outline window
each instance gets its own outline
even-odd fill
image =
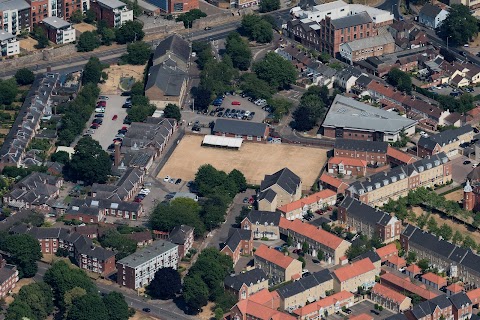
[[[257,136],[257,141],[262,141],[262,137],[261,136]]]

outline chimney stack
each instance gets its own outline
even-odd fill
[[[120,157],[121,156],[120,149],[120,145],[119,143],[115,143],[114,150],[114,164],[117,168],[119,166],[121,158],[120,160]]]

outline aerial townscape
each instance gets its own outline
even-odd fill
[[[35,0],[0,0],[0,320],[455,320],[480,319],[480,0]]]

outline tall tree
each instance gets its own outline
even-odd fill
[[[109,320],[109,314],[107,308],[103,302],[97,294],[89,295],[82,296],[74,300],[74,302],[65,320],[89,320],[93,319],[98,320]]]
[[[201,307],[205,306],[208,302],[209,293],[207,285],[204,283],[199,275],[197,275],[190,277],[186,277],[184,283],[183,296],[185,301],[187,305],[191,310],[193,312],[198,313]]]
[[[154,230],[167,231],[171,231],[176,225],[186,224],[195,228],[195,233],[197,236],[202,235],[205,230],[203,223],[199,216],[200,210],[198,203],[191,199],[184,198],[180,198],[174,200],[167,204],[160,203],[155,208],[150,216],[150,225]]]
[[[410,93],[412,89],[412,83],[410,75],[402,71],[397,68],[393,68],[388,72],[387,77],[387,82],[396,87],[397,87],[398,90]]]
[[[138,41],[127,45],[127,54],[121,58],[129,64],[138,65],[142,65],[146,64],[150,57],[151,53],[151,49],[150,45],[142,41]]]
[[[270,99],[275,92],[275,88],[272,88],[268,82],[258,78],[255,73],[246,73],[241,76],[241,80],[240,87],[245,94],[254,99]]]
[[[11,78],[10,79],[4,80],[0,79],[0,104],[7,105],[9,105],[13,103],[17,95],[18,91],[18,87],[16,82],[15,79]]]
[[[84,181],[85,185],[90,185],[96,182],[101,183],[105,183],[111,171],[111,161],[109,156],[102,148],[97,141],[94,140],[90,137],[85,137],[80,139],[75,148],[75,153],[67,166],[66,172],[68,172],[68,176],[74,179]]]
[[[228,175],[228,179],[232,180],[237,188],[237,192],[236,193],[243,191],[245,191],[247,187],[247,184],[246,179],[243,173],[236,169],[233,169]]]
[[[108,320],[129,320],[129,310],[128,305],[123,294],[119,292],[113,291],[103,296],[103,302],[107,310],[108,314]]]
[[[167,118],[172,118],[177,120],[178,121],[182,120],[181,119],[181,112],[179,107],[175,104],[174,104],[168,103],[170,104],[167,104],[164,110],[164,117]]]
[[[207,14],[203,12],[199,9],[193,9],[183,14],[181,14],[177,17],[176,21],[182,21],[184,24],[185,28],[192,28],[192,22],[196,20],[207,16]]]
[[[163,268],[156,271],[154,278],[150,283],[147,288],[148,294],[154,298],[166,300],[167,299],[171,299],[175,297],[177,293],[179,293],[182,287],[180,275],[178,271],[172,268]]]
[[[30,69],[26,68],[21,68],[23,69],[18,69],[15,75],[16,82],[20,85],[28,85],[33,83],[35,79],[35,75],[34,74]]]
[[[137,244],[136,241],[126,236],[128,235],[120,234],[117,230],[113,229],[108,231],[100,238],[100,242],[103,247],[110,248],[116,253],[116,259],[119,260],[135,252],[137,248]]]
[[[228,35],[225,46],[227,54],[231,57],[234,67],[240,70],[248,70],[251,64],[252,54],[247,42],[241,38],[240,34],[236,32],[233,32]]]
[[[28,234],[20,234],[18,235],[12,235],[7,238],[4,243],[4,250],[10,253],[12,259],[14,263],[18,266],[19,272],[20,277],[32,277],[36,274],[37,270],[37,266],[36,261],[42,257],[40,246],[38,240],[34,238]]]
[[[447,40],[447,36],[450,44],[454,46],[466,44],[476,36],[478,32],[478,24],[476,19],[470,11],[470,8],[461,4],[452,4],[449,11],[447,18],[443,21],[438,29],[438,33],[443,39]]]
[[[81,34],[78,40],[77,45],[77,50],[80,52],[88,52],[92,51],[100,46],[100,41],[96,33],[90,31],[86,31]]]
[[[86,84],[91,83],[96,84],[100,82],[103,67],[100,61],[97,57],[92,56],[87,63],[84,70],[83,75],[83,83]]]
[[[295,68],[291,63],[275,53],[269,51],[264,59],[258,62],[253,65],[253,69],[259,78],[269,83],[273,88],[284,89],[288,88],[291,84],[295,82],[297,74]]]
[[[128,21],[121,26],[120,28],[116,29],[116,39],[119,44],[125,44],[130,42],[139,41],[143,39],[145,35],[142,24],[137,20],[132,21]]]
[[[264,12],[262,13],[274,11],[280,9],[280,0],[262,0],[260,3],[260,12]]]

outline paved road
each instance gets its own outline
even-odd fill
[[[103,283],[96,282],[98,290],[102,293],[108,293],[112,291],[117,291],[123,294],[128,305],[137,310],[141,310],[144,308],[148,308],[151,310],[150,314],[163,320],[192,320],[196,318],[185,314],[170,300],[164,301],[157,301],[147,300],[125,290],[120,289],[117,285],[113,284],[111,285],[107,285]],[[33,277],[36,282],[43,281],[43,276],[50,266],[47,264],[42,262],[38,262],[38,269],[37,274]]]

